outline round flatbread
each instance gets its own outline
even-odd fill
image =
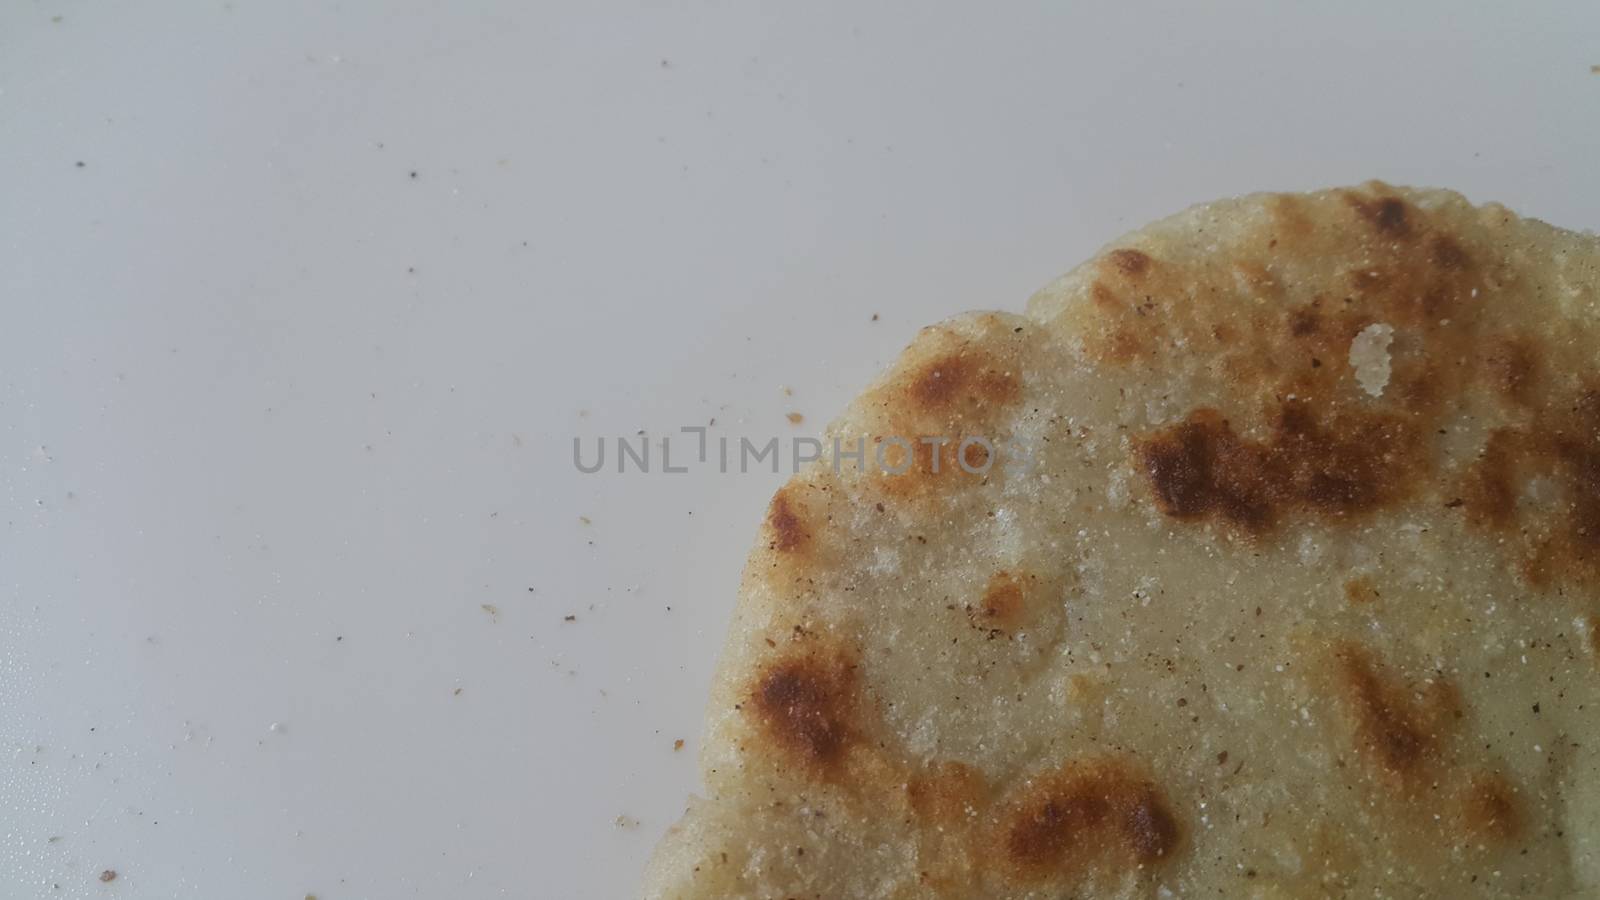
[[[828,429],[828,457],[777,491],[752,555],[710,701],[702,764],[706,790],[661,843],[645,876],[647,898],[889,898],[1562,896],[1600,888],[1600,241],[1440,191],[1370,185],[1305,195],[1261,194],[1199,206],[1126,236],[1031,299],[1026,314],[969,313],[922,331],[885,376]]]

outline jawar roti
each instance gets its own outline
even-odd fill
[[[815,463],[776,492],[751,554],[709,703],[701,763],[705,789],[656,849],[642,891],[651,900],[730,898],[1596,897],[1600,870],[1600,241],[1446,192],[1372,184],[1309,194],[1261,194],[1201,205],[1125,236],[1030,299],[1024,314],[973,312],[923,330],[883,376],[830,425],[823,443],[909,439],[892,474],[869,454]]]

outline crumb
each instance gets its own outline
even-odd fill
[[[100,881],[108,883],[115,880],[118,876],[118,873],[112,869],[106,869],[101,872],[98,877]]]
[[[462,692],[464,688],[458,687],[453,689],[452,696],[459,696]]]
[[[879,314],[874,312],[871,316],[870,321],[875,322],[879,321]]]
[[[683,749],[685,742],[683,739],[676,739],[673,744],[673,749],[675,752]]]
[[[564,615],[563,622],[577,622],[577,616],[573,614]]]
[[[793,396],[793,390],[788,386],[779,386],[784,396]]]
[[[497,619],[499,612],[498,608],[494,605],[485,603],[486,604],[480,604],[481,609],[495,619]]]
[[[1600,64],[1594,64],[1596,65],[1591,65],[1590,70],[1591,74],[1600,74]]]
[[[637,820],[625,815],[618,815],[614,821],[615,827],[624,828],[631,828],[636,827],[641,823]]]
[[[579,515],[579,522],[583,525],[587,526],[592,524],[592,520],[588,517]]]
[[[804,416],[798,412],[789,412],[786,417],[789,422],[794,425],[800,425],[804,420]]]

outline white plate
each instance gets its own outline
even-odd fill
[[[817,430],[923,325],[967,307],[1018,308],[1031,291],[1125,229],[1213,196],[1382,179],[1452,187],[1570,227],[1600,224],[1600,4],[1373,4],[1345,13],[1273,4],[988,11],[720,4],[538,7],[519,3],[229,2],[152,4],[10,3],[0,13],[0,477],[6,505],[0,548],[0,896],[173,898],[630,897],[649,849],[694,787],[703,698],[754,527],[779,474],[578,474],[570,457],[573,436],[660,435],[717,418],[713,436],[788,436]]]

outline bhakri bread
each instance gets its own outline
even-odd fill
[[[701,763],[706,790],[661,843],[645,875],[647,898],[1452,897],[1579,896],[1600,886],[1600,240],[1445,192],[1374,184],[1308,195],[1261,194],[1199,206],[1128,235],[1030,299],[1026,314],[970,313],[923,330],[890,370],[829,427],[826,443],[941,436],[952,442],[885,455],[898,476],[855,458],[818,463],[777,491],[751,558],[712,693]]]

